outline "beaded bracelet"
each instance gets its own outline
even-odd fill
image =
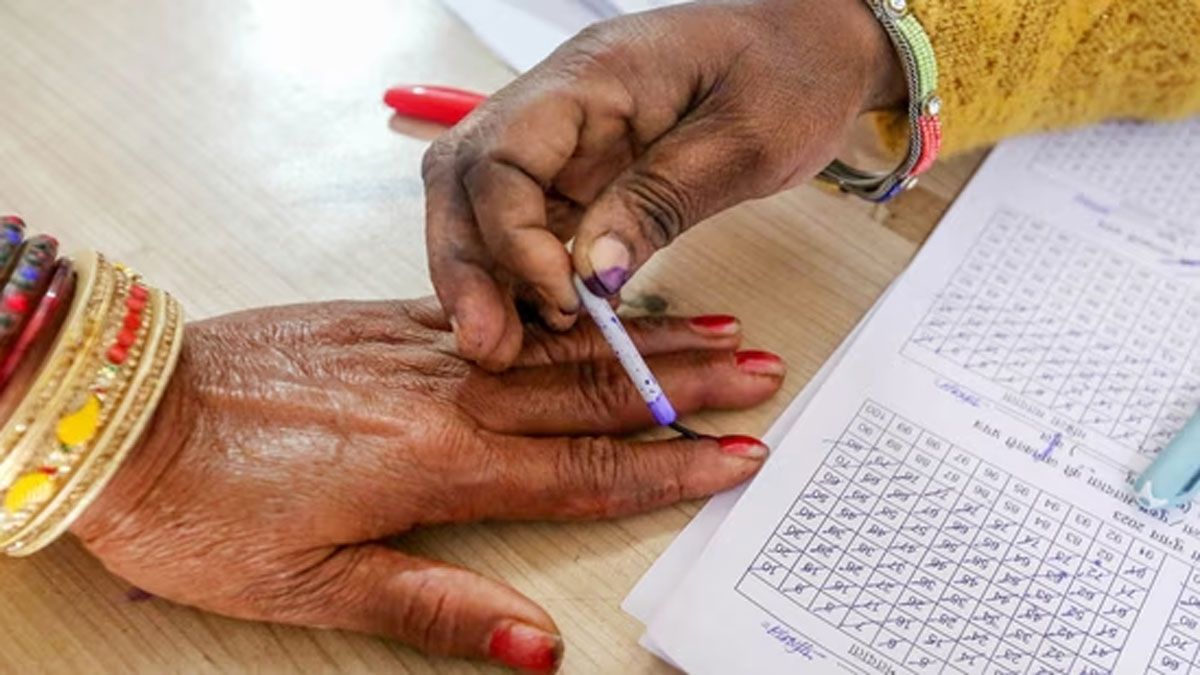
[[[835,160],[818,175],[822,178],[834,183],[843,190],[877,202],[884,202],[915,185],[918,176],[929,168],[937,158],[941,144],[941,101],[936,92],[938,72],[934,51],[927,35],[918,21],[909,11],[907,0],[865,0],[881,24],[898,53],[906,78],[909,94],[908,114],[910,131],[908,148],[905,158],[894,171],[882,174],[860,170]]]

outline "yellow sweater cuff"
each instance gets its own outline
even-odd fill
[[[938,61],[940,95],[942,99],[943,153],[951,153],[989,144],[1012,135],[1076,126],[1116,118],[1161,119],[1186,116],[1200,111],[1200,0],[988,0],[966,3],[956,0],[910,0],[910,7],[929,35]],[[876,120],[888,146],[902,148],[907,139],[907,121],[898,114],[883,114]]]

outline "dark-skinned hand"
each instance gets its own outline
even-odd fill
[[[577,320],[580,304],[570,276],[576,272],[595,293],[610,296],[656,251],[705,218],[745,200],[766,196],[814,176],[837,155],[860,113],[901,105],[906,95],[903,71],[883,29],[862,0],[744,0],[695,3],[620,18],[590,27],[499,92],[431,145],[424,162],[428,258],[436,293],[454,321],[459,353],[490,370],[504,369],[522,354],[523,326],[514,303],[516,295],[539,305],[545,325],[563,330]],[[574,237],[571,253],[563,244]]]
[[[454,354],[454,339],[436,301],[311,304],[251,311],[188,325],[182,358],[146,437],[72,529],[109,570],[156,596],[235,617],[361,631],[387,636],[431,653],[490,660],[531,671],[556,669],[563,645],[551,616],[513,588],[463,568],[413,556],[383,542],[417,527],[482,520],[607,518],[647,510],[732,487],[755,474],[767,452],[760,442],[743,436],[639,442],[614,437],[652,425],[649,413],[594,327],[581,327],[563,335],[532,328],[510,371],[492,375]],[[777,357],[761,352],[738,352],[738,323],[726,317],[632,320],[630,332],[680,411],[754,406],[779,388],[785,369]]]

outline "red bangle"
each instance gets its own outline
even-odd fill
[[[27,240],[21,251],[18,261],[0,294],[0,362],[7,358],[9,345],[14,337],[19,335],[36,302],[45,291],[50,281],[50,275],[56,261],[58,242],[48,235],[38,235]]]
[[[57,262],[47,290],[39,302],[36,308],[11,351],[0,366],[0,392],[5,387],[30,349],[41,335],[53,322],[60,308],[65,307],[74,292],[75,274],[69,260],[63,259]]]

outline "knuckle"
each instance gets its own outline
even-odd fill
[[[563,455],[561,470],[565,481],[570,476],[571,485],[577,486],[575,502],[569,504],[568,510],[579,515],[587,515],[603,518],[617,517],[676,502],[687,495],[682,477],[686,469],[686,457],[673,453],[659,456],[663,464],[646,463],[611,438],[603,437],[573,438],[568,452]]]
[[[615,361],[606,361],[586,362],[577,364],[579,386],[578,391],[584,408],[599,420],[610,416],[616,411],[626,409],[634,393],[625,373]]]
[[[394,631],[419,650],[433,654],[449,654],[455,651],[455,636],[459,633],[456,618],[459,614],[457,596],[454,583],[445,570],[432,568],[422,571],[411,593],[401,598]]]
[[[606,69],[609,64],[617,65],[627,62],[633,55],[638,47],[647,44],[654,44],[658,32],[644,17],[635,15],[625,15],[591,24],[579,32],[570,42],[573,54],[591,61],[596,65]]]
[[[533,325],[526,328],[523,345],[523,349],[527,357],[535,363],[546,364],[571,362],[576,356],[579,350],[572,345],[572,341],[564,339],[561,335],[549,333],[539,326]]]
[[[698,375],[700,379],[707,381],[720,382],[726,378],[730,367],[734,362],[734,355],[733,351],[692,350],[681,354],[681,358],[685,361],[684,365],[687,371]]]
[[[630,88],[633,79],[630,64],[637,62],[648,44],[655,44],[649,32],[640,27],[640,21],[627,16],[592,24],[580,31],[546,62],[554,67],[540,73],[535,67],[534,76],[540,78],[546,86],[577,90],[586,86],[592,105],[600,105],[607,113],[624,118],[634,115],[636,108],[634,95]]]
[[[454,156],[453,142],[444,138],[433,142],[422,156],[421,174],[424,181],[429,182],[434,174],[449,164]]]
[[[575,492],[586,502],[574,510],[593,513],[601,517],[611,517],[625,511],[628,505],[625,491],[621,489],[623,481],[622,454],[615,440],[605,437],[581,437],[571,439],[568,451],[562,454],[559,468],[560,476],[564,483],[577,485],[580,489]]]
[[[477,196],[492,182],[493,172],[493,162],[490,158],[472,153],[461,154],[456,161],[456,169],[461,178],[462,183],[468,193]]]
[[[627,207],[637,216],[638,225],[644,238],[656,248],[662,248],[679,236],[686,227],[689,214],[693,212],[694,198],[675,179],[649,167],[635,166],[624,193]]]
[[[584,62],[600,66],[603,60],[614,57],[618,58],[627,50],[624,46],[628,34],[627,27],[628,21],[622,17],[614,19],[593,23],[581,30],[570,42],[572,56]]]
[[[697,387],[693,393],[699,406],[704,407],[720,406],[725,395],[730,389],[739,373],[736,368],[733,353],[729,351],[697,352],[690,353],[686,358],[690,361],[686,367],[687,371],[694,374]]]
[[[656,471],[645,473],[654,475],[656,479],[647,482],[644,488],[637,496],[636,504],[638,511],[678,502],[688,497],[684,476],[691,461],[690,455],[683,452],[670,452],[658,455],[660,463]]]
[[[571,41],[571,45],[587,53],[594,53],[598,51],[602,51],[610,45],[610,38],[614,21],[602,21],[590,24],[577,33]]]

